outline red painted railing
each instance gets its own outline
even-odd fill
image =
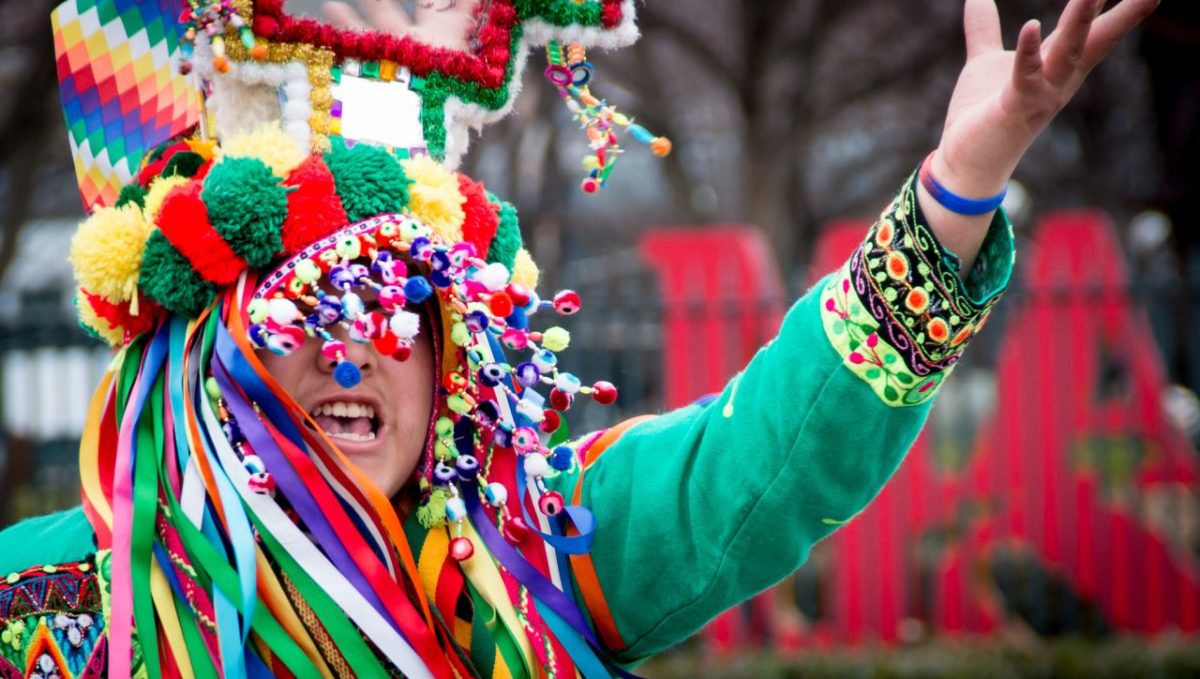
[[[916,629],[940,634],[989,633],[1020,618],[1039,631],[1069,630],[1093,612],[1104,627],[1133,633],[1200,632],[1200,565],[1196,524],[1200,466],[1189,441],[1166,422],[1161,401],[1167,384],[1162,362],[1144,317],[1130,298],[1128,273],[1113,233],[1104,216],[1093,211],[1045,215],[1030,246],[1020,252],[1015,299],[1007,300],[1006,320],[992,328],[1000,347],[994,365],[994,409],[978,426],[960,464],[950,470],[934,461],[935,431],[923,434],[891,482],[867,510],[818,548],[821,613],[798,629],[769,592],[742,612],[724,615],[705,632],[718,649],[731,649],[757,636],[785,646],[903,639]],[[760,234],[746,227],[656,230],[645,239],[642,250],[659,274],[664,305],[664,394],[667,407],[679,406],[720,387],[779,326],[782,282]],[[819,274],[834,269],[855,247],[868,225],[843,221],[826,230],[811,268]],[[1032,565],[1039,588],[1026,602],[1003,587],[1002,563]],[[734,316],[694,310],[730,308],[740,308]],[[1047,581],[1063,585],[1052,598]]]

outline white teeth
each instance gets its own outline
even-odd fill
[[[332,433],[328,435],[332,438],[355,442],[363,442],[375,440],[376,436],[375,432],[369,432],[365,435],[348,432],[344,432],[340,433]]]
[[[319,415],[352,418],[364,417],[369,418],[375,418],[376,412],[373,406],[364,403],[336,401],[334,402],[328,402],[314,408],[310,413],[314,416],[321,416]]]

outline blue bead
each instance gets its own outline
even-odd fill
[[[456,462],[456,468],[460,479],[469,481],[475,479],[477,475],[480,466],[478,460],[472,455],[460,455]]]
[[[525,387],[532,387],[538,384],[541,374],[537,366],[530,362],[524,362],[515,367],[514,373],[514,377],[517,382]]]
[[[429,282],[424,277],[417,276],[409,278],[404,287],[405,297],[411,302],[415,304],[419,304],[425,301],[432,293],[432,288]]]
[[[433,473],[433,482],[438,485],[451,485],[458,477],[458,473],[454,467],[449,466],[442,462],[438,462]]]
[[[249,338],[254,345],[259,348],[265,348],[267,344],[266,340],[267,338],[266,326],[263,324],[253,324],[249,330]]]
[[[528,318],[526,312],[523,308],[515,308],[512,314],[507,317],[506,321],[509,327],[523,330],[528,328]]]
[[[361,372],[357,365],[349,361],[343,361],[337,365],[334,371],[334,377],[338,384],[344,388],[351,388],[357,385],[361,380]]]
[[[468,312],[464,319],[465,324],[470,332],[475,333],[483,332],[490,324],[490,319],[486,312],[476,308],[475,310]]]
[[[491,400],[487,400],[479,403],[476,409],[476,417],[482,420],[481,424],[485,425],[489,425],[496,422],[499,417],[499,408],[497,403]]]
[[[493,387],[499,385],[504,378],[506,374],[503,368],[498,363],[488,363],[481,367],[478,373],[479,380],[484,386]]]
[[[435,269],[429,272],[429,279],[437,288],[447,288],[451,286],[453,280],[449,274],[444,270]]]

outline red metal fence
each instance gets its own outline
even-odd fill
[[[1165,419],[1162,403],[1168,382],[1144,313],[1133,304],[1127,270],[1111,228],[1101,213],[1075,212],[1046,215],[1019,258],[1017,292],[999,321],[986,331],[995,352],[991,367],[962,369],[949,382],[930,426],[888,486],[865,512],[819,547],[796,582],[716,621],[706,633],[709,641],[726,650],[757,639],[785,646],[903,640],[926,634],[988,633],[1017,622],[1047,636],[1064,633],[1200,631],[1200,513],[1197,509],[1200,465],[1190,442]],[[720,388],[779,324],[782,283],[760,237],[752,229],[722,228],[660,230],[646,237],[642,251],[657,269],[663,302],[663,373],[665,406],[674,408]],[[841,223],[826,231],[811,270],[829,272],[846,258],[866,231],[866,223]],[[982,388],[985,408],[963,407]]]

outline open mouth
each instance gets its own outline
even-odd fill
[[[365,402],[345,400],[332,400],[314,407],[310,412],[315,421],[330,437],[341,441],[356,442],[370,442],[375,440],[381,428],[381,421],[377,415],[375,406]]]

